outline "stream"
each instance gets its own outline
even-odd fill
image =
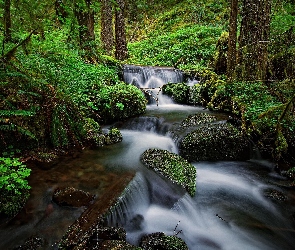
[[[176,235],[184,240],[191,250],[232,250],[236,249],[255,250],[267,250],[294,249],[295,243],[294,221],[295,217],[295,191],[285,186],[286,180],[275,172],[273,164],[260,158],[258,151],[253,155],[253,159],[243,162],[200,162],[192,163],[197,172],[195,197],[191,197],[181,188],[161,178],[152,171],[144,167],[140,160],[140,156],[146,149],[153,148],[165,149],[174,153],[178,153],[177,140],[171,132],[188,115],[203,112],[212,113],[199,107],[174,104],[172,100],[161,95],[161,87],[165,82],[182,81],[180,73],[170,68],[165,69],[128,66],[125,70],[125,81],[149,90],[152,100],[144,115],[115,124],[120,130],[123,136],[123,141],[117,144],[105,146],[95,150],[86,150],[74,157],[65,159],[51,169],[33,168],[34,177],[29,180],[32,187],[32,195],[23,211],[12,220],[0,225],[0,249],[12,249],[21,244],[30,236],[39,236],[46,239],[46,249],[57,249],[57,242],[84,209],[76,208],[59,207],[51,201],[52,191],[59,186],[72,186],[92,193],[99,197],[109,182],[125,171],[136,171],[135,177],[128,187],[125,196],[121,198],[119,207],[107,218],[109,226],[123,226],[127,232],[127,241],[138,246],[141,236],[148,233],[163,232],[168,235]],[[219,120],[225,120],[226,116],[219,114]]]

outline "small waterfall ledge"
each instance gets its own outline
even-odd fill
[[[123,78],[125,83],[131,84],[143,90],[148,97],[150,103],[152,104],[156,103],[158,105],[164,105],[173,103],[172,99],[163,95],[161,90],[163,85],[169,83],[178,83],[183,82],[183,73],[181,70],[170,67],[141,66],[135,65],[125,65],[123,69]]]

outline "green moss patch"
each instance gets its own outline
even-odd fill
[[[174,183],[178,184],[187,190],[190,195],[194,196],[196,189],[195,180],[196,182],[196,170],[194,166],[193,166],[187,161],[180,156],[176,154],[170,152],[166,150],[156,149],[147,149],[141,156],[141,160],[145,166],[153,170],[157,173],[167,178]]]

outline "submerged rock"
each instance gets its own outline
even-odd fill
[[[42,249],[42,244],[43,246],[44,240],[42,238],[38,237],[30,237],[24,244],[13,249],[16,250],[35,250]]]
[[[248,160],[250,157],[250,146],[249,141],[245,135],[240,131],[232,125],[228,123],[217,123],[213,124],[206,124],[198,128],[192,132],[186,135],[180,143],[180,155],[189,161],[207,161],[230,160]]]
[[[167,178],[174,183],[178,184],[188,191],[191,196],[194,196],[196,189],[196,184],[195,186],[196,178],[196,170],[194,166],[193,166],[179,155],[172,153],[166,150],[156,149],[147,149],[141,156],[141,160],[145,166],[153,170],[162,176]]]
[[[94,200],[94,196],[87,192],[73,188],[74,187],[68,187],[64,188],[58,188],[54,191],[52,199],[54,202],[61,206],[69,206],[76,207],[87,206]]]
[[[157,232],[159,233],[155,233],[143,236],[141,240],[140,247],[145,250],[152,250],[156,249],[167,250],[188,250],[188,248],[185,242],[181,239],[176,236],[168,236],[161,232]]]
[[[122,173],[120,177],[116,179],[112,185],[106,189],[103,195],[94,201],[70,227],[59,243],[59,249],[103,249],[101,248],[87,248],[87,245],[91,244],[96,234],[98,229],[102,227],[103,222],[105,218],[113,206],[117,205],[119,197],[120,197],[127,186],[134,177],[134,172],[128,172],[126,173]]]

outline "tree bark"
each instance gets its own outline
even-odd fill
[[[112,8],[112,4],[110,0],[101,0],[102,2],[101,15],[101,38],[102,46],[104,50],[107,55],[112,55],[112,53],[114,45],[114,36],[113,27]]]
[[[81,7],[76,3],[75,9],[74,12],[78,22],[79,28],[79,33],[80,47],[88,49],[89,47],[89,42],[95,40],[94,25],[95,21],[94,20],[94,12],[91,8],[91,0],[85,0],[86,5],[86,9],[81,9]]]
[[[227,59],[227,76],[229,80],[233,79],[235,71],[236,63],[236,56],[237,50],[236,52],[237,34],[237,26],[238,6],[238,0],[231,0],[231,11],[230,15],[229,34],[228,46]]]
[[[266,79],[267,57],[268,57],[267,50],[267,46],[269,37],[270,23],[270,15],[271,5],[270,0],[262,0],[258,1],[254,0],[244,0],[241,28],[240,32],[239,47],[239,63],[241,67],[239,79],[240,78],[243,80],[260,80],[264,81]]]
[[[5,42],[7,42],[11,41],[12,37],[11,30],[11,15],[10,11],[11,7],[11,0],[4,0],[4,18],[3,16],[4,22],[4,38]]]
[[[117,4],[115,14],[115,38],[116,42],[115,45],[116,49],[115,54],[116,59],[120,60],[124,60],[127,59],[128,55],[127,46],[126,36],[125,27],[124,13],[125,5],[125,0],[116,0]]]

